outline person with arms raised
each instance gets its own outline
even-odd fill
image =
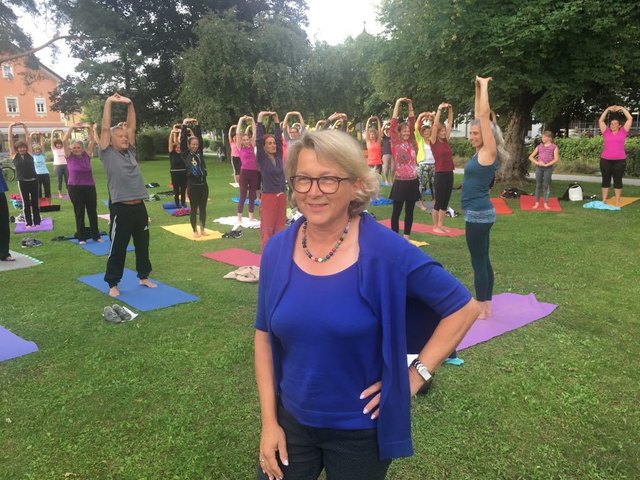
[[[105,100],[99,144],[100,148],[100,157],[107,175],[109,197],[111,247],[108,258],[104,280],[109,284],[109,296],[116,297],[120,295],[118,284],[123,276],[127,247],[132,237],[134,242],[137,274],[140,285],[152,288],[157,287],[148,277],[152,269],[149,257],[149,231],[148,216],[144,201],[148,196],[136,157],[135,141],[136,121],[135,109],[130,99],[116,93]],[[111,127],[112,107],[114,103],[124,104],[127,108],[126,126],[122,125]]]

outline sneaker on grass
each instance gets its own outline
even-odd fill
[[[124,309],[124,308],[117,304],[114,304],[112,307],[113,311],[117,314],[121,321],[128,321],[132,319],[132,318],[131,314]]]
[[[118,314],[116,313],[112,307],[108,306],[105,306],[103,312],[103,316],[105,320],[113,323],[121,323],[122,321]]]

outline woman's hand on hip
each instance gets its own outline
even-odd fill
[[[360,399],[364,399],[373,396],[367,404],[363,410],[363,414],[371,414],[371,420],[378,418],[379,414],[378,408],[380,403],[382,382],[378,381],[363,391],[360,396]]]
[[[270,480],[279,479],[283,479],[283,473],[278,464],[276,452],[278,452],[281,461],[284,465],[288,465],[288,457],[285,432],[278,423],[271,426],[262,428],[260,447],[260,455],[259,460],[262,471],[268,476]]]

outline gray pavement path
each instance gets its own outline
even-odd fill
[[[601,183],[601,177],[594,175],[583,175],[563,174],[559,174],[553,173],[553,180],[568,181],[573,181],[589,183]],[[623,185],[640,186],[640,178],[635,178],[625,177],[623,180]],[[463,169],[459,168],[454,170],[454,173],[458,174],[462,174],[464,173]]]

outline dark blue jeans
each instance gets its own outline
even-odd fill
[[[279,404],[278,409],[278,422],[285,432],[290,466],[283,466],[278,457],[279,465],[283,472],[285,480],[316,480],[324,468],[327,480],[383,480],[391,463],[390,459],[378,460],[377,429],[355,430],[344,430],[308,427],[301,424]],[[257,480],[264,480],[268,478],[258,465],[257,472]]]

